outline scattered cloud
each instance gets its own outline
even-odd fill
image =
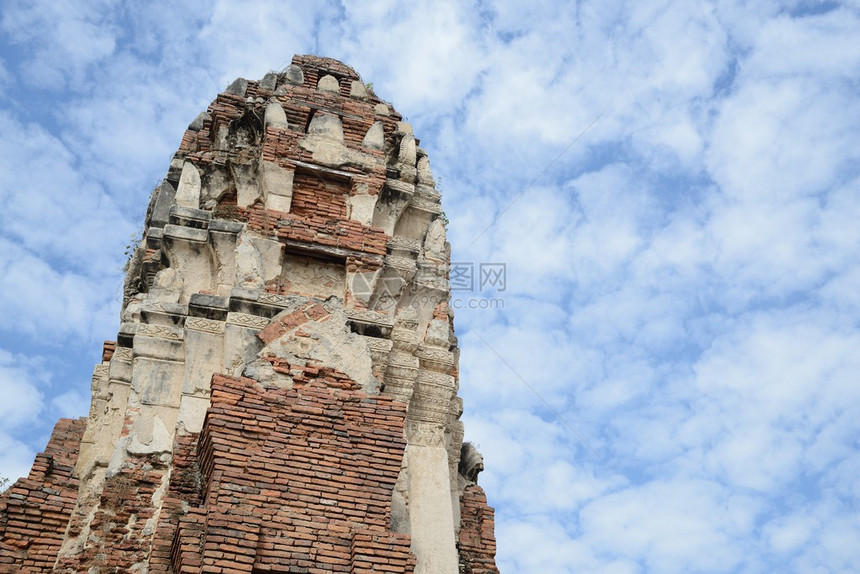
[[[504,309],[462,310],[457,315],[467,438],[478,444],[487,462],[481,481],[497,510],[498,560],[505,572],[740,572],[860,570],[856,505],[860,502],[857,386],[860,303],[858,109],[855,92],[860,60],[858,12],[842,3],[778,2],[534,2],[327,2],[288,7],[265,1],[154,3],[145,11],[111,2],[51,4],[12,2],[2,8],[0,148],[0,390],[20,403],[0,416],[0,474],[22,475],[57,416],[86,415],[89,373],[62,348],[93,348],[116,333],[121,254],[189,121],[235,76],[255,78],[288,64],[293,54],[314,52],[344,59],[411,120],[431,158],[443,197],[456,261],[506,263],[507,289],[479,294],[503,299]]]
[[[0,110],[0,129],[5,135],[0,145],[0,191],[2,234],[43,257],[53,258],[66,269],[84,270],[93,274],[104,274],[121,266],[117,249],[133,230],[130,220],[120,212],[113,197],[102,186],[97,175],[81,169],[77,152],[35,123],[22,124]]]
[[[87,2],[75,0],[58,5],[44,1],[13,1],[4,6],[0,27],[7,36],[7,41],[20,47],[23,53],[28,54],[18,66],[21,78],[40,90],[60,90],[70,82],[77,83],[83,81],[90,67],[112,55],[116,46],[117,36],[120,31],[114,19],[115,12],[111,9],[113,2],[102,0]]]
[[[0,405],[0,419],[3,430],[10,430],[24,423],[32,422],[43,406],[43,397],[32,380],[33,374],[29,372],[26,359],[16,357],[5,351],[0,350],[0,394],[5,397],[14,397],[15,401],[3,401]]]
[[[427,118],[430,123],[440,116],[451,114],[476,87],[478,78],[485,67],[488,55],[477,2],[442,1],[407,4],[390,0],[373,2],[346,2],[340,26],[343,35],[335,42],[323,37],[324,46],[332,45],[332,52],[341,54],[374,85],[374,90],[385,98],[391,98],[402,113],[408,116]]]
[[[13,480],[18,477],[27,475],[33,458],[33,446],[29,440],[20,438],[21,433],[35,424],[44,407],[44,394],[40,388],[44,382],[39,380],[40,374],[38,367],[39,360],[15,355],[0,348],[0,394],[4,399],[0,404],[0,476]]]

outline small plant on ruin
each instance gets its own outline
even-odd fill
[[[135,257],[142,242],[143,236],[143,232],[142,230],[130,235],[129,241],[125,247],[124,254],[126,258],[126,262],[123,266],[122,271],[126,274],[130,268]]]
[[[9,479],[5,477],[0,476],[0,492],[1,492],[5,491],[6,487],[9,482]]]

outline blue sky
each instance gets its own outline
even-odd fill
[[[549,2],[264,2],[58,2],[8,0],[0,9],[0,360],[0,476],[24,475],[58,417],[87,414],[91,368],[100,358],[100,341],[116,337],[124,247],[140,228],[149,193],[165,172],[187,124],[236,76],[257,79],[288,64],[294,53],[314,53],[345,60],[411,121],[440,183],[456,261],[506,263],[507,289],[457,295],[502,299],[504,308],[457,311],[466,437],[479,445],[487,465],[480,479],[497,511],[498,563],[503,572],[860,572],[860,224],[860,7],[849,2]]]

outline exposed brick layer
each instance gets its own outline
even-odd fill
[[[197,457],[198,435],[186,435],[177,437],[173,458],[173,466],[168,490],[165,496],[161,515],[154,539],[149,566],[149,572],[198,572],[201,564],[201,544],[206,511],[201,505],[202,481]]]
[[[86,419],[60,419],[55,427],[45,451],[36,456],[34,464],[28,476],[17,481],[0,496],[0,572],[22,572],[26,573],[47,572],[53,568],[77,497],[78,481],[73,475],[73,470],[78,457],[78,450],[86,425]]]
[[[283,240],[319,246],[344,249],[369,256],[367,263],[380,265],[375,256],[385,255],[388,237],[383,231],[349,219],[345,200],[359,189],[374,196],[380,193],[387,178],[385,155],[384,151],[360,147],[362,140],[374,122],[383,122],[387,149],[396,149],[396,124],[402,117],[392,110],[386,117],[375,114],[374,105],[382,102],[374,96],[367,100],[348,98],[350,81],[341,81],[342,95],[332,94],[315,89],[319,76],[327,74],[350,80],[359,79],[354,72],[332,60],[302,56],[292,62],[304,68],[305,80],[303,85],[282,84],[279,94],[263,88],[256,82],[249,82],[245,97],[225,93],[219,94],[208,110],[209,117],[198,132],[187,130],[178,153],[205,172],[207,167],[252,164],[258,160],[274,162],[295,172],[291,211],[286,213],[265,209],[258,204],[250,208],[237,208],[235,194],[227,193],[219,199],[215,212],[218,217],[248,222],[250,229]],[[335,114],[342,120],[345,145],[379,159],[377,164],[359,166],[345,165],[336,170],[309,169],[314,162],[313,154],[299,145],[313,116],[318,113]],[[289,128],[264,126],[258,110],[247,101],[276,98],[283,108],[289,123]],[[215,149],[214,142],[223,129],[239,133],[249,141],[226,150]]]
[[[247,220],[250,228],[262,234],[312,245],[341,248],[357,251],[370,256],[379,256],[386,254],[386,245],[389,238],[382,230],[365,226],[355,221],[338,219],[316,213],[306,218],[300,218],[292,214],[283,214],[258,207],[249,209],[235,208],[242,220]]]
[[[265,388],[255,381],[215,375],[212,382],[212,405],[198,443],[185,438],[176,444],[174,468],[154,543],[150,572],[291,572],[312,574],[326,572],[412,572],[414,564],[409,537],[389,532],[391,492],[398,475],[405,445],[403,434],[405,406],[383,396],[367,396],[345,375],[325,369],[292,367],[296,381],[307,381],[291,389]]]
[[[350,189],[348,185],[322,178],[312,172],[304,171],[297,171],[294,178],[294,189],[290,213],[301,219],[319,218],[323,220],[341,220],[346,219],[346,198],[349,194]]]
[[[133,566],[145,563],[150,553],[149,537],[144,535],[144,531],[151,528],[155,513],[152,503],[153,497],[161,485],[167,471],[166,465],[155,455],[129,458],[122,471],[106,480],[101,495],[99,507],[89,526],[90,535],[89,542],[82,552],[59,560],[55,571],[64,573],[81,572],[128,572]]]
[[[496,543],[494,533],[494,510],[488,504],[482,488],[477,485],[471,485],[466,487],[461,499],[461,529],[459,533],[459,548],[461,572],[465,574],[498,574],[499,572],[495,564]]]
[[[117,345],[116,341],[105,341],[103,345],[103,349],[102,362],[109,362],[113,356]]]

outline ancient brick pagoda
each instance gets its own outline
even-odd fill
[[[493,513],[475,479],[482,467],[480,455],[463,439],[457,368],[458,355],[447,275],[450,254],[438,195],[425,153],[400,115],[371,92],[352,69],[334,60],[301,55],[282,74],[270,73],[257,82],[236,79],[189,127],[160,187],[152,195],[141,245],[129,265],[117,342],[107,342],[92,379],[92,406],[88,419],[59,421],[45,452],[37,456],[32,471],[0,496],[0,572],[348,573],[403,572],[443,574],[496,572]]]

